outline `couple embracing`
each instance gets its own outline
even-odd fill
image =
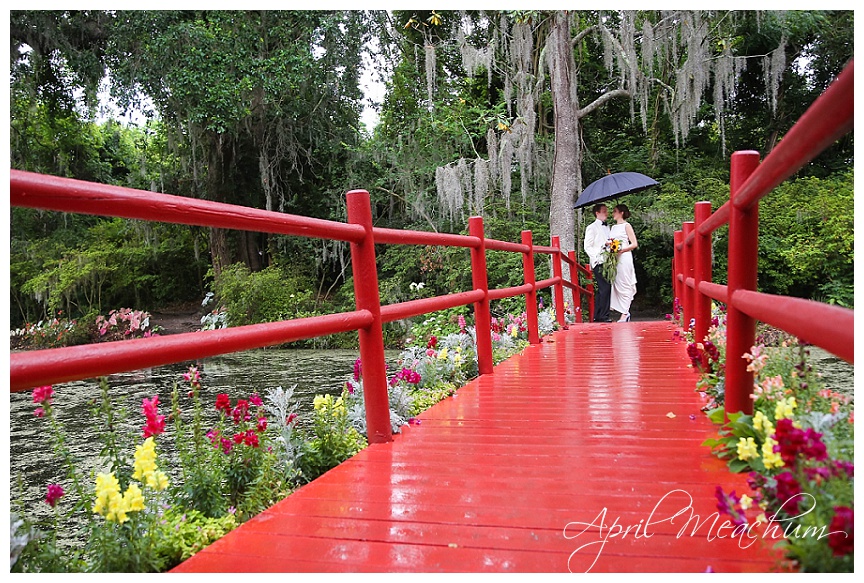
[[[584,249],[588,256],[596,284],[594,322],[610,322],[610,308],[620,314],[619,322],[628,322],[630,318],[630,305],[636,293],[636,280],[632,252],[638,246],[634,230],[627,220],[630,216],[630,212],[624,204],[614,206],[612,215],[615,222],[611,227],[607,227],[608,210],[605,204],[597,204],[592,209],[596,220],[586,228],[584,240]]]

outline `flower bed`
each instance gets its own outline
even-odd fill
[[[753,414],[733,413],[724,424],[726,323],[723,309],[715,308],[709,334],[702,343],[694,342],[690,333],[684,335],[692,365],[701,373],[696,389],[705,399],[704,411],[718,426],[718,437],[706,440],[705,444],[735,472],[749,472],[749,494],[726,493],[718,486],[718,511],[730,515],[735,525],[761,525],[765,535],[783,548],[787,557],[783,567],[816,572],[852,571],[854,559],[854,403],[852,397],[827,388],[810,363],[808,346],[775,329],[762,328],[751,351],[744,355],[754,376]]]
[[[61,310],[54,317],[33,323],[26,323],[23,327],[10,331],[10,344],[12,349],[28,349],[51,348],[105,341],[111,341],[147,337],[158,335],[160,328],[151,324],[151,316],[148,312],[126,308],[111,310],[107,316],[90,314],[78,319],[64,318]]]
[[[55,411],[55,394],[52,386],[33,389],[34,414],[49,438],[54,454],[63,464],[65,479],[62,484],[46,484],[44,503],[52,508],[51,519],[39,522],[30,519],[21,504],[11,515],[12,571],[29,572],[109,571],[116,572],[165,571],[191,556],[238,525],[288,495],[292,489],[343,462],[366,446],[361,363],[358,359],[341,395],[316,395],[310,419],[300,420],[292,388],[267,389],[263,398],[255,392],[237,399],[220,392],[213,403],[203,403],[201,371],[192,366],[173,387],[169,416],[161,414],[158,395],[141,400],[141,433],[133,438],[118,430],[123,412],[111,400],[106,379],[101,379],[101,395],[94,409],[95,431],[102,444],[99,469],[95,476],[83,476],[82,465],[69,448],[70,439]],[[460,316],[457,332],[432,334],[407,347],[399,357],[399,366],[388,382],[393,432],[406,423],[418,423],[416,415],[454,392],[478,372],[474,331]],[[527,346],[524,315],[503,317],[492,342],[496,363]],[[86,536],[81,547],[58,540],[58,534],[67,534],[74,524],[82,524]],[[554,318],[544,311],[542,332],[552,332]],[[110,317],[99,323],[111,331]],[[114,322],[128,321],[121,315]],[[422,330],[438,332],[428,326]]]

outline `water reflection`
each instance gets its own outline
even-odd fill
[[[611,324],[610,328],[611,334],[603,334],[603,339],[591,348],[606,355],[601,364],[593,367],[591,381],[592,391],[589,397],[588,412],[592,422],[612,422],[616,423],[639,422],[641,401],[639,396],[640,352],[637,342],[636,326]]]
[[[640,379],[640,347],[638,343],[637,325],[628,324],[612,325],[612,334],[613,352],[611,357],[614,362],[616,374],[610,377],[616,379],[621,384],[617,388],[618,420],[623,423],[644,421],[641,417]]]

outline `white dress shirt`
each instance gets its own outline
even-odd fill
[[[588,226],[585,233],[584,242],[584,249],[589,257],[590,264],[592,268],[602,262],[602,253],[603,247],[609,237],[610,230],[600,219],[596,219],[593,223]]]

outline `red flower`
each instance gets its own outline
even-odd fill
[[[263,402],[260,397],[257,393],[253,393],[249,398],[249,403],[256,406],[257,407],[261,407],[263,406]]]
[[[362,371],[361,359],[357,358],[355,361],[353,367],[353,375],[355,381],[359,381],[361,377]]]
[[[776,476],[776,499],[783,505],[796,496],[801,493],[800,483],[791,472],[786,471]],[[790,508],[783,508],[788,512],[798,509],[798,502]]]
[[[391,386],[395,386],[400,380],[404,380],[410,384],[419,384],[421,380],[421,376],[415,371],[408,368],[404,368],[392,378],[390,382]]]
[[[241,432],[233,435],[233,439],[234,443],[239,445],[239,444],[243,442],[245,434]]]
[[[217,395],[215,406],[217,411],[223,411],[227,415],[231,413],[231,404],[230,399],[228,395],[224,393],[221,393]]]
[[[45,502],[49,505],[53,507],[57,504],[58,500],[64,495],[64,491],[62,487],[58,484],[49,484],[47,487],[47,492]]]
[[[854,509],[844,506],[839,506],[834,508],[835,513],[830,525],[828,537],[828,543],[832,550],[834,556],[843,556],[854,552]]]
[[[787,418],[777,420],[775,438],[779,444],[775,447],[787,467],[795,467],[799,453],[806,459],[821,461],[827,459],[827,450],[822,440],[822,434],[810,428],[804,430],[794,427],[792,419]]]
[[[33,389],[33,401],[34,403],[50,405],[53,394],[53,390],[52,386],[42,386]]]
[[[434,336],[431,336],[427,344],[427,348],[435,348],[435,345],[436,347],[438,341],[437,337],[433,335]]]
[[[255,448],[259,447],[259,439],[257,434],[252,430],[247,430],[244,435],[244,439],[243,440],[246,445],[251,447],[255,447]]]
[[[146,399],[142,399],[142,411],[146,418],[146,422],[143,428],[143,438],[159,435],[165,431],[165,415],[158,415],[158,394],[150,400]]]
[[[267,421],[266,417],[263,416],[258,418],[257,423],[256,431],[258,432],[262,432],[266,430],[267,426]]]
[[[299,416],[295,413],[290,413],[286,418],[286,425],[291,425],[298,417]]]
[[[250,416],[248,410],[248,401],[240,399],[237,404],[231,412],[231,414],[235,424],[239,424],[242,420],[243,421],[249,420]]]
[[[230,439],[223,437],[220,440],[223,453],[228,454],[230,453],[233,447],[233,444]]]
[[[843,460],[835,460],[833,466],[833,473],[838,476],[842,476],[844,473],[846,477],[852,478],[854,475],[854,464]]]
[[[34,415],[37,417],[44,417],[45,413],[45,411],[42,407],[38,407],[38,408],[34,410]]]

